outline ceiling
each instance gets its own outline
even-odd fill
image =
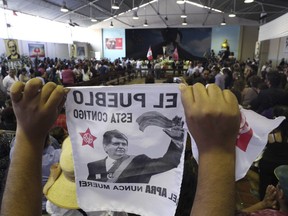
[[[94,29],[105,28],[109,28],[112,21],[114,28],[145,28],[143,25],[146,18],[149,28],[184,27],[182,24],[183,19],[179,16],[185,12],[187,16],[186,20],[188,25],[185,27],[206,27],[219,26],[224,18],[227,25],[259,25],[260,15],[265,15],[261,22],[267,22],[276,18],[288,12],[288,0],[258,0],[248,4],[244,3],[244,0],[186,0],[186,4],[177,4],[175,0],[83,0],[0,0],[0,7],[22,13],[41,17],[50,20],[70,24],[73,26],[78,25],[82,27],[90,27]],[[60,9],[64,2],[69,10],[65,13],[61,12]],[[111,9],[111,5],[116,2],[121,7],[117,10]],[[236,17],[232,18],[227,16],[231,11],[235,12]],[[131,19],[136,11],[139,19]],[[97,19],[97,22],[92,22],[90,18]]]

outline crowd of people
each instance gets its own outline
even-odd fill
[[[1,99],[0,104],[2,108],[0,129],[6,131],[15,131],[16,139],[1,141],[0,153],[11,154],[1,161],[1,197],[4,192],[1,208],[1,215],[40,215],[42,205],[42,215],[48,212],[53,215],[80,215],[104,215],[108,212],[89,213],[77,208],[76,199],[72,200],[64,209],[62,203],[49,202],[49,190],[54,184],[46,186],[50,172],[50,168],[56,162],[60,162],[61,169],[61,145],[69,146],[68,134],[65,113],[63,106],[68,90],[64,87],[87,82],[92,79],[99,79],[99,85],[103,85],[111,78],[112,74],[145,77],[145,83],[153,83],[160,78],[169,83],[176,82],[174,77],[183,77],[187,85],[179,84],[188,127],[190,132],[195,140],[199,151],[199,161],[198,166],[191,154],[191,149],[187,141],[183,180],[176,216],[201,215],[288,215],[288,120],[284,120],[281,125],[269,134],[268,142],[259,162],[252,165],[256,167],[260,178],[259,189],[259,203],[245,209],[236,209],[235,200],[235,143],[239,128],[239,111],[238,104],[268,118],[274,118],[278,116],[284,116],[288,119],[288,90],[287,85],[288,65],[284,58],[277,67],[272,67],[272,61],[260,66],[257,61],[248,59],[244,62],[209,59],[205,61],[190,61],[187,67],[183,65],[184,61],[173,61],[171,68],[171,74],[166,73],[166,69],[160,64],[160,60],[150,61],[147,70],[142,68],[143,60],[117,59],[113,62],[92,60],[65,60],[45,58],[31,63],[19,70],[9,69],[2,65],[1,69],[2,83]],[[111,215],[134,215],[123,212],[110,212]]]

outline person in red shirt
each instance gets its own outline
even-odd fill
[[[75,82],[76,78],[74,72],[67,66],[69,65],[65,65],[64,69],[61,74],[62,76],[62,84],[65,86],[73,86]]]

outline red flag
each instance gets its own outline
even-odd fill
[[[178,61],[179,58],[178,51],[177,47],[176,47],[173,53],[172,58],[177,61]]]
[[[152,50],[150,46],[147,53],[147,56],[148,60],[152,60],[153,58]]]

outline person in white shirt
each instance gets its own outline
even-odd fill
[[[3,85],[5,89],[8,96],[10,96],[10,89],[14,82],[18,81],[18,78],[16,76],[16,70],[14,69],[10,69],[8,75],[4,77],[6,78],[3,79]]]

